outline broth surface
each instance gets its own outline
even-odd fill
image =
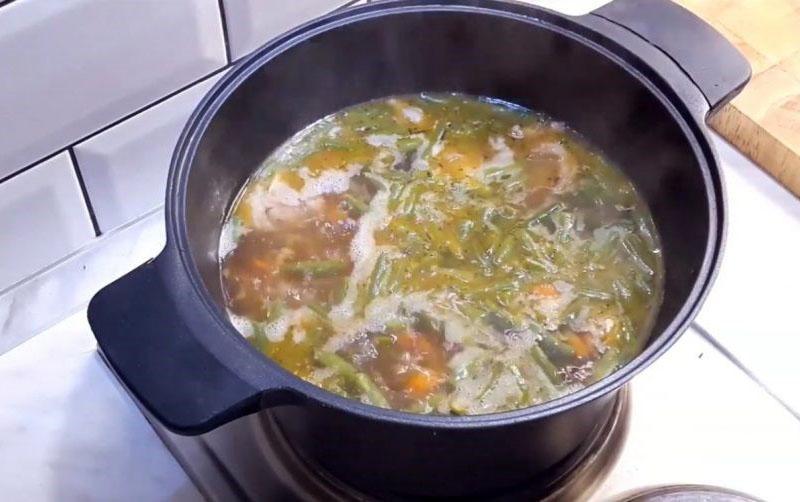
[[[629,180],[560,123],[501,101],[455,94],[424,94],[381,99],[351,107],[315,122],[279,147],[247,182],[226,220],[220,243],[222,285],[232,322],[259,350],[296,375],[330,391],[374,405],[419,413],[478,414],[511,410],[547,401],[589,385],[625,364],[642,350],[661,300],[663,273],[659,240],[649,211]]]

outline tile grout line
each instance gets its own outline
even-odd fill
[[[170,92],[151,102],[77,139],[72,141],[52,152],[24,166],[4,177],[0,178],[0,183],[5,182],[31,169],[41,163],[94,137],[166,101],[216,75],[230,68],[231,64],[226,64],[213,71],[175,90]]]
[[[727,359],[744,373],[772,398],[776,401],[795,418],[800,421],[800,413],[792,408],[782,399],[778,396],[766,385],[729,350],[724,346],[707,330],[694,321],[690,327],[696,331]]]
[[[69,147],[67,151],[70,160],[80,188],[85,206],[88,211],[96,237],[100,236],[101,232],[98,221],[87,190],[79,165],[75,152],[73,147]]]
[[[230,65],[232,61],[232,57],[230,45],[230,39],[228,31],[226,12],[224,6],[224,0],[218,0],[218,7],[220,15],[220,19],[221,23],[223,40],[225,48],[225,52],[227,63],[227,65]]]
[[[216,75],[230,68],[233,64],[226,18],[223,0],[218,0],[223,39],[225,50],[226,64],[175,90],[170,92],[155,100],[81,137],[68,143],[55,151],[38,158],[0,179],[1,184],[29,170],[37,165],[54,157],[66,150],[72,149],[79,144],[92,138],[151,108],[156,106],[167,100]],[[356,4],[359,0],[351,0],[334,10],[344,9]],[[0,0],[0,8],[12,3],[16,0]]]

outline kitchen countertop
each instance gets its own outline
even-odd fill
[[[800,249],[800,203],[724,142],[717,140],[728,192],[730,220],[727,250],[717,283],[694,327],[661,359],[633,380],[633,420],[618,464],[593,500],[605,500],[622,487],[672,482],[715,483],[773,500],[788,500],[797,495],[793,475],[800,467],[800,394],[795,389],[800,376],[796,353],[800,353],[799,328],[785,321],[794,309],[800,274],[795,250]],[[98,356],[83,306],[61,321],[0,357],[0,438],[0,489],[7,500],[200,500],[200,494]],[[163,219],[158,211],[108,239],[117,257],[107,281],[142,262],[143,250],[157,250],[163,241]],[[134,235],[136,252],[118,253],[127,232]],[[84,259],[79,257],[63,265],[69,277]],[[59,277],[59,269],[46,271],[50,284]]]

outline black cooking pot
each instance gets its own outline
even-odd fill
[[[159,256],[97,293],[89,307],[89,320],[103,354],[128,387],[152,414],[172,430],[186,434],[202,433],[241,416],[269,408],[284,433],[302,457],[363,491],[385,497],[499,494],[544,474],[568,457],[604,421],[620,386],[665,351],[688,325],[705,296],[719,261],[723,237],[724,203],[719,169],[704,120],[735,94],[749,78],[749,65],[723,38],[687,11],[665,0],[618,0],[586,16],[569,17],[526,5],[497,0],[402,0],[376,3],[334,13],[304,25],[272,41],[239,63],[219,81],[193,114],[178,143],[171,167],[166,200],[167,246]],[[303,126],[344,107],[383,96],[423,91],[452,91],[500,98],[547,114],[579,131],[627,173],[649,204],[662,238],[666,274],[664,300],[647,348],[623,369],[586,389],[548,403],[516,411],[479,416],[426,416],[377,408],[334,395],[294,377],[254,349],[227,320],[222,298],[217,250],[221,224],[240,187],[270,152]]]

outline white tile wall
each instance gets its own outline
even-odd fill
[[[20,0],[4,6],[0,12],[0,119],[3,128],[0,137],[0,178],[57,150],[104,125],[122,117],[226,64],[225,49],[218,0]]]
[[[0,185],[0,275],[0,291],[89,242],[95,235],[89,214],[84,202],[79,183],[68,153],[63,153],[37,165]]]
[[[267,41],[295,26],[352,2],[345,0],[223,0],[232,59],[238,59],[262,45]]]
[[[101,231],[105,232],[134,219],[163,204],[167,174],[174,146],[188,118],[197,104],[215,82],[221,77],[220,73],[165,101],[77,145],[74,150],[91,203]]]

